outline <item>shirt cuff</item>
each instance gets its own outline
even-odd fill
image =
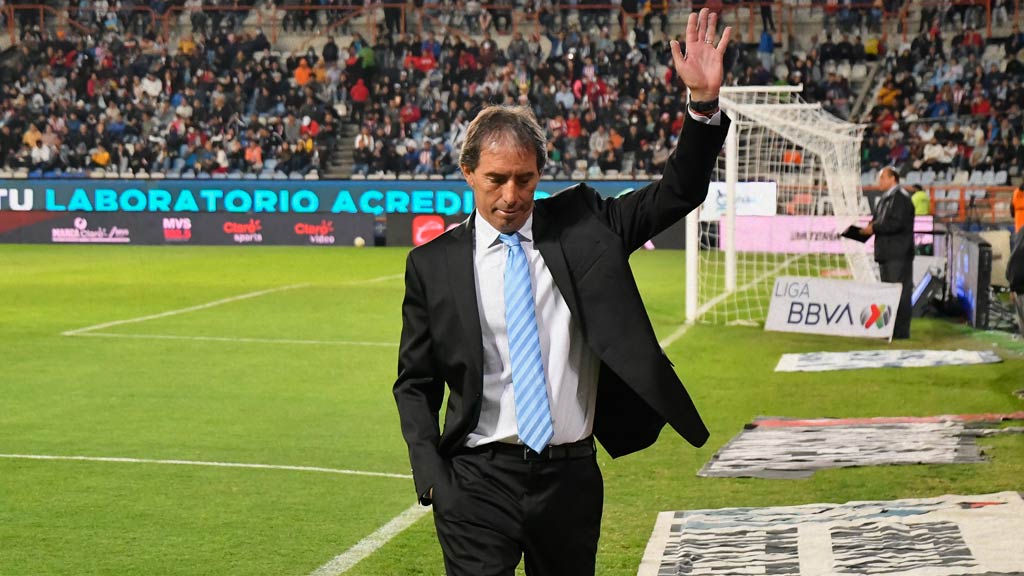
[[[687,109],[690,116],[695,120],[701,123],[717,126],[721,125],[721,110],[719,110],[710,117],[697,114],[688,108]]]

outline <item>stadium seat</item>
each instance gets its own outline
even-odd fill
[[[285,180],[289,179],[288,175],[281,171],[276,171],[273,176],[273,179],[278,180]]]
[[[367,176],[363,174],[359,173],[353,173],[350,178],[350,179],[355,180],[366,180]]]
[[[1000,170],[995,173],[994,180],[994,185],[1006,185],[1009,180],[1008,170]]]
[[[994,170],[990,169],[984,172],[982,176],[982,183],[986,186],[991,186],[995,185],[996,175]]]
[[[862,63],[856,63],[851,67],[850,76],[849,80],[858,82],[865,79],[868,74],[868,70],[866,65]]]
[[[247,172],[242,175],[242,179],[245,180],[256,180],[259,176],[255,173],[251,172]]]
[[[909,185],[913,185],[920,184],[922,176],[921,171],[913,170],[908,172],[904,178],[905,184]]]
[[[932,169],[928,169],[922,173],[921,180],[921,185],[930,185],[936,182],[937,176],[936,172]]]
[[[163,179],[167,176],[162,172],[153,172],[149,174],[149,179],[155,180],[159,179]]]
[[[32,179],[42,178],[43,174],[42,170],[36,169],[29,171],[28,176],[28,178],[34,178]]]
[[[143,170],[140,169],[135,175],[136,180],[137,179],[149,179],[150,177],[149,173],[147,171]]]
[[[974,170],[971,174],[970,178],[968,183],[974,185],[982,185],[984,182],[984,172],[981,170]]]
[[[443,180],[444,176],[441,174],[433,174],[429,175],[429,180]]]
[[[969,182],[970,177],[970,173],[966,170],[958,170],[952,180],[953,184],[965,184]]]
[[[398,176],[398,180],[412,180],[412,175],[404,173]]]
[[[227,174],[227,178],[232,179],[241,179],[242,177],[242,172],[239,170],[233,170]]]
[[[182,172],[180,177],[184,179],[192,179],[196,178],[196,174],[194,170],[190,169],[186,170],[186,171]]]
[[[173,179],[177,179],[181,177],[181,173],[180,169],[173,168],[167,172],[167,178]]]
[[[212,174],[212,179],[222,180],[228,178],[228,175],[225,173],[220,172]]]
[[[314,171],[311,171],[305,175],[304,179],[308,181],[315,181],[320,179],[320,177],[317,171],[313,170]]]
[[[276,168],[278,164],[278,160],[273,158],[265,159],[263,169],[265,171],[273,172]]]
[[[288,179],[295,180],[300,180],[304,177],[302,173],[297,171],[293,171],[288,174]]]
[[[274,172],[270,170],[265,169],[259,173],[258,178],[262,180],[268,180],[273,179]]]
[[[96,169],[89,172],[89,177],[95,179],[100,179],[106,177],[106,172],[100,169]]]
[[[450,174],[445,177],[446,180],[462,180],[462,176],[459,172],[455,172],[451,174]]]
[[[428,176],[425,174],[414,174],[413,177],[414,180],[427,180]]]
[[[6,169],[4,169],[0,168],[0,178],[12,178],[13,176],[13,171]]]

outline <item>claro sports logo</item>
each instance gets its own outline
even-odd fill
[[[262,229],[261,219],[251,219],[247,222],[239,222],[229,221],[224,223],[223,228],[224,233],[230,235],[235,243],[241,244],[250,243],[262,243],[263,237],[261,233]]]
[[[860,315],[860,319],[861,323],[865,329],[869,329],[873,326],[878,329],[883,329],[888,325],[891,319],[891,311],[889,306],[876,304],[871,304],[870,306],[863,309]]]
[[[301,222],[294,225],[294,231],[296,235],[308,238],[310,244],[321,245],[331,245],[335,244],[334,227],[333,221],[323,219],[317,224],[313,224]]]

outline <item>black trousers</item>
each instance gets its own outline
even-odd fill
[[[450,476],[448,484],[434,487],[433,500],[435,525],[444,556],[447,576],[513,576],[521,558],[525,556],[525,569],[528,576],[592,576],[595,571],[595,562],[603,504],[603,480],[594,454],[546,460],[526,460],[520,447],[517,451],[479,449],[455,456],[450,461]]]
[[[888,260],[879,262],[881,282],[902,283],[902,292],[896,316],[893,335],[893,339],[906,339],[910,337],[910,328],[912,313],[912,305],[911,300],[913,289],[913,259],[907,260]]]

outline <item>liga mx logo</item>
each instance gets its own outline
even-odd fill
[[[865,329],[869,329],[873,326],[879,329],[882,329],[889,324],[892,315],[891,308],[885,305],[871,304],[870,306],[863,309],[860,315],[860,320]]]

